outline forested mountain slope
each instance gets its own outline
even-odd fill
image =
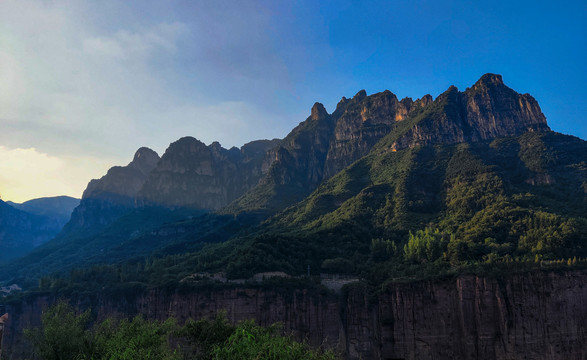
[[[283,140],[259,141],[228,150],[215,143],[207,146],[192,137],[183,138],[172,144],[161,159],[148,148],[141,151],[149,155],[148,166],[136,167],[137,157],[125,168],[113,169],[102,180],[90,184],[77,213],[94,198],[95,189],[104,188],[100,193],[111,194],[105,181],[119,172],[122,178],[112,184],[113,189],[128,183],[120,213],[96,205],[87,223],[84,216],[75,216],[68,226],[84,230],[83,224],[103,224],[79,236],[72,231],[22,259],[0,269],[3,278],[35,278],[41,274],[101,263],[117,263],[132,259],[178,257],[173,277],[192,271],[226,271],[231,277],[248,276],[256,272],[279,270],[299,275],[308,269],[372,274],[375,268],[405,264],[455,266],[459,264],[507,261],[511,259],[556,259],[585,255],[587,152],[585,140],[551,132],[537,102],[528,94],[521,95],[504,85],[500,75],[488,74],[462,93],[453,86],[433,100],[429,95],[415,101],[398,98],[388,91],[368,96],[363,90],[351,99],[343,98],[331,115],[317,102],[308,117]],[[206,243],[221,243],[203,248]]]

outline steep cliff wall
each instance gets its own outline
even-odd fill
[[[171,144],[138,193],[136,202],[140,205],[155,205],[173,208],[182,207],[199,209],[216,210],[226,205],[241,195],[257,183],[262,175],[262,164],[266,151],[278,144],[279,140],[261,140],[244,145],[240,150],[236,148],[225,149],[217,141],[208,146],[193,137],[184,137]]]
[[[399,101],[396,96],[388,90],[368,96],[363,89],[351,99],[342,99],[333,115],[340,112],[332,137],[324,166],[325,178],[329,178],[368,153],[375,144],[392,130],[397,122],[402,121],[413,112],[429,105],[432,101],[432,97],[428,95],[414,101],[410,98],[405,98]]]
[[[440,144],[450,144],[466,142],[473,142],[502,137],[518,136],[528,131],[546,131],[550,129],[537,101],[530,94],[519,94],[504,84],[501,75],[491,74],[485,74],[471,87],[462,92],[453,86],[436,98],[432,104],[414,118],[415,123],[406,132],[396,139],[397,134],[392,134],[396,142],[391,146],[391,150],[398,150],[410,147]]]
[[[113,315],[141,313],[152,319],[165,319],[172,315],[182,322],[189,318],[210,317],[220,310],[226,310],[230,320],[234,322],[251,318],[264,326],[280,321],[300,339],[305,339],[314,345],[324,344],[346,354],[347,359],[583,359],[587,356],[587,295],[587,271],[565,272],[538,272],[508,276],[502,279],[465,275],[451,279],[392,285],[385,294],[373,295],[361,289],[351,290],[345,298],[328,295],[320,295],[300,290],[287,293],[250,288],[230,289],[188,294],[170,294],[157,290],[128,300],[99,297],[92,305],[101,318]],[[8,308],[11,316],[6,328],[4,344],[8,359],[18,359],[23,353],[22,328],[39,324],[40,310],[53,300],[46,297],[37,297]],[[88,302],[78,301],[80,307],[88,306]]]
[[[351,294],[347,303],[345,318],[346,340],[349,358],[386,359],[584,359],[587,355],[587,350],[584,346],[587,340],[587,300],[586,273],[537,273],[511,276],[506,279],[494,279],[471,276],[464,276],[441,282],[422,282],[396,286],[388,293],[379,297],[376,304],[371,305],[365,295],[357,292]]]
[[[135,206],[135,197],[160,159],[157,153],[147,147],[142,147],[136,152],[132,161],[126,166],[115,166],[109,169],[106,175],[99,179],[91,180],[83,194],[80,205],[75,208],[70,219],[59,236],[63,237],[82,234],[86,236],[99,231],[112,223]]]

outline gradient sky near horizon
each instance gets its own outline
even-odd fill
[[[330,113],[342,96],[350,97],[363,88],[370,94],[388,89],[400,97],[418,98],[428,93],[435,97],[453,84],[463,91],[486,72],[501,73],[506,84],[520,93],[530,93],[537,99],[553,130],[587,139],[587,124],[584,113],[587,94],[587,2],[583,1],[319,1],[161,1],[1,0],[0,5],[0,196],[5,200],[20,202],[33,198],[65,194],[79,198],[89,179],[102,177],[110,166],[128,164],[137,148],[147,146],[162,154],[169,143],[189,134],[208,144],[217,139],[224,147],[239,146],[254,139],[282,137],[308,116],[313,102],[322,102]]]

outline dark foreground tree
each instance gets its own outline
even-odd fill
[[[336,360],[335,354],[330,351],[314,350],[305,344],[294,341],[291,337],[281,335],[279,323],[267,328],[256,325],[252,320],[242,322],[236,326],[229,324],[223,312],[212,320],[189,321],[180,328],[171,317],[166,322],[148,321],[139,316],[131,320],[117,320],[110,318],[90,326],[92,313],[88,310],[80,314],[66,302],[60,301],[43,312],[41,327],[25,330],[25,334],[32,345],[36,356],[44,360],[135,360],[179,360],[183,359],[214,360],[282,359],[287,360]]]

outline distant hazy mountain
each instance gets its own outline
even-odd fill
[[[4,202],[0,200],[0,261],[5,261],[25,254],[57,235],[69,218],[74,207],[79,203],[79,199],[76,199],[64,196],[45,198],[31,200],[21,204],[10,202]]]
[[[8,200],[6,203],[19,210],[32,214],[56,220],[60,225],[61,227],[69,221],[74,208],[78,206],[80,202],[80,199],[67,196],[58,196],[54,197],[49,197],[34,199],[21,203],[15,203]]]

